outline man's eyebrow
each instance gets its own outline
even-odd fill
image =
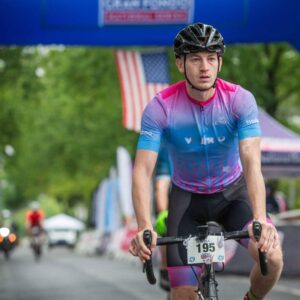
[[[195,53],[191,53],[190,57],[195,57],[200,58],[200,55],[199,55]]]

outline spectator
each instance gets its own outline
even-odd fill
[[[269,184],[266,185],[266,205],[267,211],[268,213],[277,214],[279,211],[279,206],[275,197],[275,189],[274,184],[269,183]]]

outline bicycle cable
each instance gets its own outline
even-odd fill
[[[198,283],[198,287],[200,285],[200,281],[196,272],[197,271],[195,271],[193,266],[190,266],[195,276]]]

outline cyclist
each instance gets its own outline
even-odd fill
[[[208,221],[217,221],[228,231],[247,228],[251,237],[247,244],[243,243],[255,261],[250,277],[250,288],[244,299],[261,299],[269,292],[280,276],[283,265],[282,253],[276,228],[267,217],[265,201],[266,197],[264,181],[261,171],[260,144],[260,131],[257,106],[254,96],[248,91],[240,86],[216,77],[222,66],[222,58],[225,48],[223,37],[218,30],[208,24],[196,23],[187,26],[178,33],[174,42],[177,69],[185,75],[185,80],[174,84],[157,94],[147,106],[143,114],[142,127],[138,144],[133,174],[133,200],[139,231],[131,243],[130,252],[142,261],[149,259],[151,252],[145,245],[142,237],[145,229],[151,230],[153,235],[152,247],[155,247],[157,236],[151,224],[150,207],[150,185],[151,175],[156,162],[162,136],[166,139],[168,152],[173,166],[172,187],[169,199],[169,211],[167,229],[167,235],[175,236],[180,235],[195,234],[197,225],[204,224]],[[195,288],[197,281],[191,267],[186,265],[186,251],[183,245],[172,245],[167,247],[168,272],[171,288],[171,299],[196,299]],[[267,254],[269,262],[269,272],[267,276],[262,276],[259,271],[257,247]],[[252,231],[252,220],[258,220],[262,226],[262,236],[256,244]]]
[[[171,168],[168,154],[165,146],[162,143],[159,153],[155,168],[154,185],[154,197],[156,217],[156,225],[155,223],[156,232],[163,236],[166,234],[166,221],[168,213],[169,194],[171,182]],[[166,255],[166,247],[162,246],[160,249],[161,258],[160,267],[160,287],[164,290],[169,291],[170,287],[168,277]]]
[[[40,209],[40,206],[38,202],[34,201],[30,203],[30,210],[27,212],[26,217],[26,225],[27,231],[29,236],[33,236],[32,235],[33,228],[36,228],[38,230],[39,234],[43,232],[43,222],[45,215],[43,211],[43,210]]]

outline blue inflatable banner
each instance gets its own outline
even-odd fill
[[[171,46],[177,32],[186,24],[194,22],[201,22],[211,24],[220,30],[225,39],[226,44],[239,43],[255,43],[288,42],[300,50],[300,36],[298,30],[300,26],[299,12],[300,8],[300,1],[296,0],[225,0],[111,0],[5,0],[0,3],[0,45],[21,45],[56,44],[94,46]]]

